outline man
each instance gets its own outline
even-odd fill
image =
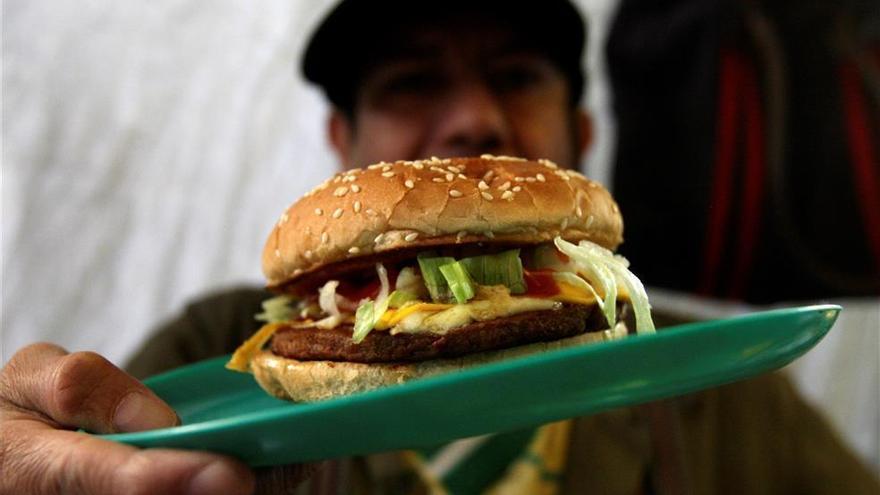
[[[343,2],[315,34],[304,57],[305,76],[323,87],[333,105],[327,131],[344,167],[384,160],[488,153],[547,158],[574,167],[590,143],[590,121],[578,105],[583,84],[580,61],[584,38],[582,22],[569,2],[544,0],[538,10],[512,2],[445,2],[443,12],[424,13],[417,2]],[[840,445],[817,416],[800,402],[786,383],[772,376],[740,387],[729,387],[672,404],[618,411],[566,423],[561,442],[568,451],[564,472],[550,473],[540,489],[555,492],[640,493],[644,491],[735,491],[745,493],[817,493],[834,488],[850,493],[873,491],[873,480]],[[0,493],[249,493],[255,485],[253,472],[235,460],[211,454],[160,450],[137,450],[66,430],[79,427],[98,432],[133,431],[175,424],[175,414],[138,382],[95,354],[68,354],[53,345],[39,344],[16,353],[0,376]],[[191,305],[182,317],[166,326],[131,363],[132,374],[141,377],[188,362],[229,352],[256,328],[253,317],[266,293],[247,289],[216,295]],[[360,461],[338,462],[314,474],[307,489],[316,490],[336,483],[339,493],[384,489],[395,493],[437,489],[436,483],[412,457],[389,454]],[[481,488],[514,483],[504,471]],[[364,20],[383,19],[380,26]]]

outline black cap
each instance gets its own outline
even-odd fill
[[[303,56],[301,68],[305,79],[323,88],[331,102],[345,110],[352,110],[354,95],[363,73],[377,57],[381,58],[383,48],[395,42],[394,36],[403,27],[414,24],[420,25],[469,13],[479,14],[528,34],[528,41],[560,68],[570,82],[573,103],[579,102],[583,90],[584,76],[581,62],[586,36],[584,18],[569,0],[516,1],[488,0],[448,0],[434,5],[412,0],[342,0],[324,19],[311,37]]]

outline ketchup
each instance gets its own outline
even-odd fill
[[[553,270],[542,269],[540,270],[524,270],[524,277],[527,288],[525,295],[537,297],[548,297],[558,294],[560,290],[553,277]]]
[[[364,282],[353,282],[345,280],[341,281],[336,290],[337,294],[341,295],[355,303],[367,298],[375,300],[381,288],[381,283],[376,275],[368,281]],[[393,268],[387,268],[390,288],[389,292],[394,289],[399,271]]]

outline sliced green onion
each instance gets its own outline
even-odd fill
[[[473,281],[480,285],[490,286],[495,285],[505,285],[512,294],[520,294],[526,292],[526,286],[523,274],[522,262],[519,255],[519,249],[514,249],[495,254],[471,257],[461,260],[461,264],[466,268]]]
[[[450,297],[450,291],[446,280],[440,271],[440,266],[455,262],[455,259],[451,257],[436,257],[426,253],[421,253],[417,257],[423,280],[433,301],[447,301]]]
[[[388,299],[388,306],[392,308],[398,308],[402,306],[406,303],[418,299],[417,295],[411,292],[406,290],[398,289],[391,293]]]
[[[360,343],[369,333],[374,328],[376,319],[375,315],[376,311],[375,304],[372,300],[366,300],[359,305],[356,311],[354,328],[352,338],[355,343]]]
[[[446,280],[447,284],[457,303],[462,304],[473,298],[475,294],[475,289],[473,284],[467,271],[461,262],[456,261],[439,267],[440,272]]]
[[[369,299],[364,300],[357,308],[355,316],[355,321],[352,338],[353,342],[357,344],[362,342],[367,335],[372,331],[378,321],[387,310],[389,306],[390,296],[376,302]]]
[[[388,293],[390,287],[387,275],[387,271],[382,263],[377,263],[376,266],[377,275],[380,280],[381,288],[375,302],[369,299],[362,300],[356,311],[352,339],[355,344],[360,343],[370,332],[388,308],[393,294]]]

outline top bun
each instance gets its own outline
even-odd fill
[[[457,244],[535,244],[548,242],[558,235],[572,242],[586,239],[613,250],[622,242],[622,220],[618,207],[606,189],[575,171],[562,169],[548,160],[530,161],[518,158],[484,155],[478,158],[450,158],[375,164],[362,169],[353,169],[334,175],[286,209],[268,238],[262,255],[263,269],[270,288],[284,285],[293,289],[329,266],[343,262],[369,261],[377,253],[388,254],[433,246]]]

